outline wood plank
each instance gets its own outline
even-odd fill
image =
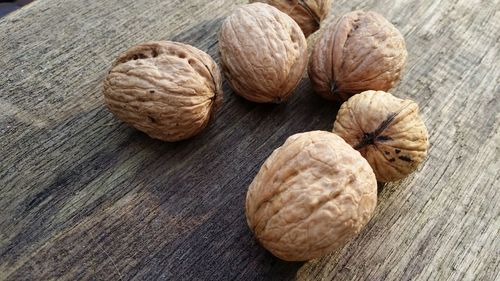
[[[437,0],[414,1],[369,0],[335,1],[329,21],[346,12],[357,9],[374,10],[382,13],[400,29],[407,40],[409,61],[404,78],[393,93],[419,102],[430,133],[431,146],[429,158],[416,174],[401,182],[386,185],[380,195],[376,214],[364,231],[344,248],[324,258],[304,263],[287,263],[278,260],[257,245],[246,225],[244,214],[244,199],[247,188],[265,158],[291,134],[314,129],[330,130],[339,105],[326,102],[315,96],[308,80],[304,78],[292,99],[283,105],[257,105],[236,97],[224,82],[225,100],[215,122],[199,136],[191,140],[173,144],[155,141],[119,122],[103,106],[101,82],[114,57],[129,46],[147,40],[169,39],[189,43],[209,53],[218,61],[216,35],[223,19],[240,1],[207,1],[113,0],[107,1],[39,0],[0,20],[0,199],[0,280],[90,279],[277,280],[448,280],[499,280],[500,276],[500,132],[499,97],[500,1]]]

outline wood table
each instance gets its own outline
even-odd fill
[[[428,158],[415,174],[400,182],[382,186],[375,215],[365,229],[345,247],[324,258],[302,263],[289,263],[278,260],[258,245],[247,227],[244,214],[244,200],[247,188],[266,157],[291,134],[311,130],[331,130],[339,104],[326,102],[314,94],[306,75],[290,101],[280,105],[262,105],[248,102],[234,95],[224,81],[224,103],[215,120],[199,137],[178,143],[165,143],[151,139],[119,121],[104,107],[101,82],[116,55],[132,45],[143,41],[165,39],[189,43],[209,53],[218,61],[217,33],[224,19],[241,1],[110,0],[106,1],[39,0],[0,20],[0,280],[9,280],[414,280],[500,280],[500,113],[499,100],[500,68],[500,1],[440,0],[349,0],[335,0],[329,20],[354,9],[374,10],[383,14],[401,30],[407,41],[409,60],[403,79],[392,92],[397,96],[417,100],[430,133],[431,145]]]

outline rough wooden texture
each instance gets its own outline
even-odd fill
[[[173,144],[156,141],[118,121],[103,105],[101,82],[115,56],[133,44],[148,40],[167,39],[190,43],[208,52],[218,60],[216,34],[224,18],[239,1],[214,1],[112,0],[106,1],[42,0],[0,19],[0,280],[7,280],[117,280],[174,280],[290,280],[500,280],[500,132],[499,95],[500,1],[440,0],[368,0],[334,1],[333,16],[357,9],[371,9],[382,13],[400,29],[407,40],[409,61],[403,80],[392,93],[418,101],[430,133],[431,148],[428,159],[413,176],[399,183],[387,185],[380,194],[376,214],[361,234],[342,249],[324,258],[304,263],[286,263],[278,260],[257,245],[244,221],[244,201],[246,190],[265,158],[291,134],[314,129],[330,130],[339,105],[327,102],[312,94],[310,83],[305,78],[289,102],[282,105],[257,105],[236,97],[224,83],[225,101],[215,123],[195,139]]]

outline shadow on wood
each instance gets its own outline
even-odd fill
[[[83,151],[81,158],[64,158],[75,161],[59,167],[54,178],[48,181],[40,180],[32,195],[26,196],[16,208],[16,217],[30,222],[9,237],[9,243],[0,248],[0,257],[9,268],[7,274],[12,280],[30,277],[34,279],[81,279],[109,278],[167,279],[181,276],[188,281],[200,276],[210,276],[215,280],[231,280],[235,278],[257,278],[261,280],[289,280],[294,278],[302,263],[290,263],[281,261],[259,246],[246,224],[244,209],[246,190],[264,160],[292,134],[312,130],[331,130],[339,104],[329,103],[314,94],[308,79],[304,77],[289,100],[281,104],[258,104],[247,101],[234,94],[225,80],[223,84],[224,100],[212,123],[197,137],[177,143],[167,143],[155,140],[119,121],[103,105],[78,112],[46,129],[49,133],[68,129],[61,139],[53,140],[60,144],[71,144]],[[189,43],[207,52],[219,61],[217,42],[213,37],[202,35],[219,30],[223,17],[198,24],[168,39]],[[31,246],[39,241],[44,241],[32,255],[24,256]],[[51,136],[40,133],[31,136],[35,143]],[[101,82],[96,80],[90,89],[98,89]]]

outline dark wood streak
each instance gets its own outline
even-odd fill
[[[223,20],[236,5],[248,1],[215,1],[111,0],[107,1],[46,0],[38,1],[0,20],[0,263],[0,280],[349,280],[497,280],[500,267],[498,229],[500,190],[498,83],[500,71],[496,64],[500,45],[498,0],[477,2],[462,0],[416,1],[336,0],[327,23],[353,9],[377,10],[403,31],[409,52],[408,66],[400,84],[392,93],[418,102],[430,134],[429,158],[413,175],[399,183],[381,185],[376,213],[368,225],[346,246],[324,258],[302,263],[288,263],[278,260],[258,245],[246,224],[244,207],[246,190],[265,158],[291,134],[315,129],[330,130],[340,104],[327,102],[314,94],[306,77],[288,101],[280,105],[260,105],[245,101],[232,93],[227,82],[223,81],[224,101],[213,122],[198,137],[185,141],[171,144],[153,140],[115,119],[102,102],[102,81],[116,56],[137,43],[156,40],[174,40],[191,44],[209,53],[218,63],[217,33]],[[394,149],[396,162],[406,153]],[[311,46],[317,34],[308,38]]]

